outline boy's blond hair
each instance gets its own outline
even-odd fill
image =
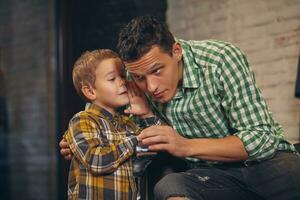
[[[94,87],[95,82],[96,78],[96,73],[95,75],[96,68],[99,64],[102,61],[106,59],[113,58],[119,58],[118,54],[111,50],[107,49],[96,49],[98,50],[88,51],[84,52],[76,61],[73,67],[72,78],[73,76],[73,83],[76,90],[79,95],[80,96],[87,101],[91,101],[83,94],[82,89],[83,86]]]

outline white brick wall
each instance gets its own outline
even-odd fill
[[[263,94],[277,121],[282,124],[286,132],[286,137],[293,142],[299,142],[300,101],[294,97],[294,93],[298,58],[300,50],[300,0],[197,0],[169,0],[168,5],[167,20],[172,32],[179,38],[200,40],[207,39],[217,39],[231,42],[242,49],[246,54],[256,76],[257,83],[261,89]]]

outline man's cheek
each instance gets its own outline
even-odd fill
[[[147,88],[145,84],[141,83],[137,83],[137,85],[142,91],[147,93]]]

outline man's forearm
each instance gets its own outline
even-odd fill
[[[241,140],[238,137],[234,136],[229,136],[225,138],[210,139],[204,138],[194,139],[190,139],[186,140],[187,145],[182,148],[186,148],[186,157],[192,157],[199,158],[204,160],[219,161],[229,162],[234,161],[241,161],[246,160],[248,159],[248,155]]]

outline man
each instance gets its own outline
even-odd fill
[[[139,137],[143,145],[148,145],[150,150],[159,151],[166,151],[172,155],[186,159],[189,167],[186,172],[169,174],[157,183],[154,191],[156,199],[228,199],[232,200],[249,199],[300,199],[300,159],[293,146],[283,136],[283,131],[280,125],[274,121],[270,112],[255,82],[253,74],[244,55],[240,50],[229,43],[211,40],[201,41],[192,41],[176,40],[164,24],[149,16],[135,18],[120,32],[118,48],[127,69],[138,87],[148,95],[150,103],[153,109],[169,126],[153,126],[142,131]]]

